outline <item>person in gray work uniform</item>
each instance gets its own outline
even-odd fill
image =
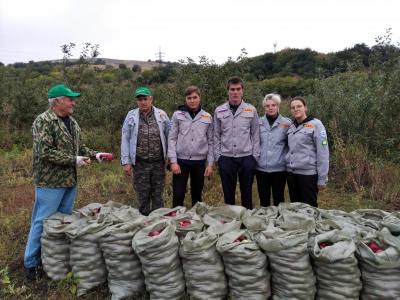
[[[290,101],[290,110],[294,120],[287,133],[289,150],[286,156],[287,169],[288,175],[287,179],[290,198],[291,202],[302,202],[317,207],[317,197],[318,191],[323,190],[326,186],[328,180],[329,162],[329,151],[327,139],[327,134],[324,126],[321,121],[311,116],[307,116],[307,108],[306,101],[303,97],[297,96]]]
[[[210,114],[202,109],[200,104],[201,98],[199,87],[194,86],[189,86],[185,92],[185,104],[179,106],[177,111],[172,115],[171,126],[168,139],[168,157],[171,163],[171,170],[173,174],[173,206],[183,206],[188,178],[190,174],[192,205],[202,200],[202,191],[204,184],[204,177],[212,176],[214,159],[213,148],[213,133],[212,118]]]
[[[262,102],[265,111],[265,115],[259,119],[260,128],[261,150],[260,158],[258,161],[256,174],[257,184],[260,201],[260,205],[265,207],[270,205],[271,189],[273,198],[273,205],[277,206],[279,203],[284,202],[284,193],[287,174],[285,157],[288,151],[287,136],[287,132],[292,122],[290,119],[284,117],[279,113],[279,109],[281,101],[280,95],[271,93],[265,96]]]
[[[121,142],[121,164],[126,175],[131,176],[133,172],[133,185],[139,205],[139,211],[144,215],[148,215],[151,211],[164,206],[162,195],[165,183],[165,163],[167,156],[167,142],[169,127],[169,119],[166,113],[162,110],[157,108],[152,105],[153,98],[150,90],[146,87],[140,87],[135,90],[135,96],[138,108],[129,111],[123,124]]]
[[[238,77],[229,78],[227,85],[228,101],[216,108],[214,115],[214,151],[215,159],[218,163],[224,196],[225,203],[235,205],[235,194],[237,179],[239,177],[242,205],[248,209],[252,209],[252,187],[256,165],[260,154],[260,145],[259,124],[257,112],[254,106],[245,102],[242,98],[244,85],[242,80]]]

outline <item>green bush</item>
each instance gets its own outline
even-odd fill
[[[262,90],[265,94],[273,92],[280,94],[284,98],[293,97],[297,95],[308,95],[313,93],[313,89],[314,81],[313,79],[304,79],[299,77],[289,76],[284,77],[278,77],[261,81],[259,84]]]

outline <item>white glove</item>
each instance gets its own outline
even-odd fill
[[[86,165],[89,165],[90,163],[91,162],[89,157],[81,156],[76,156],[76,166],[79,167]]]
[[[113,159],[113,154],[111,153],[100,152],[96,154],[96,158],[100,163],[104,161],[112,161]]]

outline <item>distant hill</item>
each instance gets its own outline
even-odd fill
[[[105,61],[105,65],[110,65],[116,68],[118,68],[120,64],[124,64],[128,67],[126,68],[131,68],[135,65],[139,65],[140,66],[142,71],[152,69],[152,68],[165,65],[165,63],[160,63],[153,61],[149,61],[129,60],[114,59],[108,58],[95,58],[97,59]],[[58,59],[54,60],[50,60],[50,62],[57,63],[61,63],[63,59]],[[77,59],[69,59],[70,62],[74,62],[78,60]],[[100,66],[102,65],[98,65],[96,66]]]
[[[110,65],[114,67],[118,68],[120,64],[125,64],[128,68],[132,68],[135,64],[140,66],[142,70],[146,70],[154,68],[165,64],[152,61],[148,61],[128,60],[113,59],[107,58],[99,58],[106,62],[106,65]]]

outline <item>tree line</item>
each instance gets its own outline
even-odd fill
[[[388,198],[388,202],[399,202],[400,188],[393,182],[393,189],[388,188],[394,173],[400,161],[400,124],[397,119],[400,114],[400,47],[392,42],[390,29],[386,34],[376,39],[376,44],[370,48],[363,44],[331,54],[321,54],[309,49],[287,49],[250,58],[243,49],[241,55],[235,59],[230,58],[223,64],[217,64],[205,56],[196,61],[190,58],[143,71],[137,66],[131,69],[122,64],[117,68],[99,63],[99,46],[86,44],[79,59],[71,62],[68,52],[71,48],[62,47],[64,58],[59,62],[32,62],[25,64],[0,65],[0,151],[8,151],[14,147],[31,147],[30,127],[35,117],[47,108],[47,90],[53,84],[63,82],[82,93],[77,105],[75,116],[82,128],[89,146],[119,153],[120,131],[125,115],[135,104],[133,91],[137,86],[146,85],[153,89],[155,105],[163,109],[170,115],[184,101],[183,92],[188,85],[196,85],[202,90],[202,108],[212,113],[217,106],[226,100],[226,80],[232,76],[241,76],[245,81],[245,100],[256,106],[262,115],[261,101],[265,94],[273,92],[281,94],[285,100],[297,95],[305,96],[309,103],[309,113],[318,117],[326,125],[332,154],[330,178],[340,187],[354,191],[369,191],[371,198]],[[280,109],[284,115],[288,115],[287,103],[283,102]]]
[[[109,136],[108,141],[118,142],[118,134],[125,114],[134,105],[133,90],[138,85],[149,85],[154,91],[155,104],[171,114],[183,100],[183,92],[186,87],[193,84],[199,86],[202,92],[203,107],[211,112],[226,98],[225,81],[233,75],[241,76],[246,82],[245,99],[259,108],[262,114],[260,103],[264,95],[271,92],[276,92],[287,98],[297,95],[307,96],[310,100],[310,111],[317,116],[346,143],[358,142],[367,147],[374,156],[396,161],[400,159],[398,152],[400,127],[397,120],[400,111],[400,96],[399,66],[400,48],[392,43],[390,29],[385,35],[376,39],[376,45],[369,47],[364,44],[358,44],[351,48],[334,53],[323,54],[307,49],[285,49],[276,53],[266,53],[260,56],[248,58],[244,48],[237,59],[230,58],[223,64],[217,64],[206,57],[200,57],[198,63],[191,58],[175,63],[168,63],[159,67],[143,71],[135,65],[132,69],[120,65],[116,68],[99,63],[99,46],[87,43],[83,48],[79,59],[71,63],[69,54],[75,45],[72,43],[62,46],[63,60],[59,62],[35,62],[0,65],[0,111],[1,115],[0,148],[9,148],[14,144],[29,145],[29,129],[34,118],[47,107],[47,88],[55,83],[64,82],[83,93],[75,113],[82,127],[89,129],[100,129]]]

